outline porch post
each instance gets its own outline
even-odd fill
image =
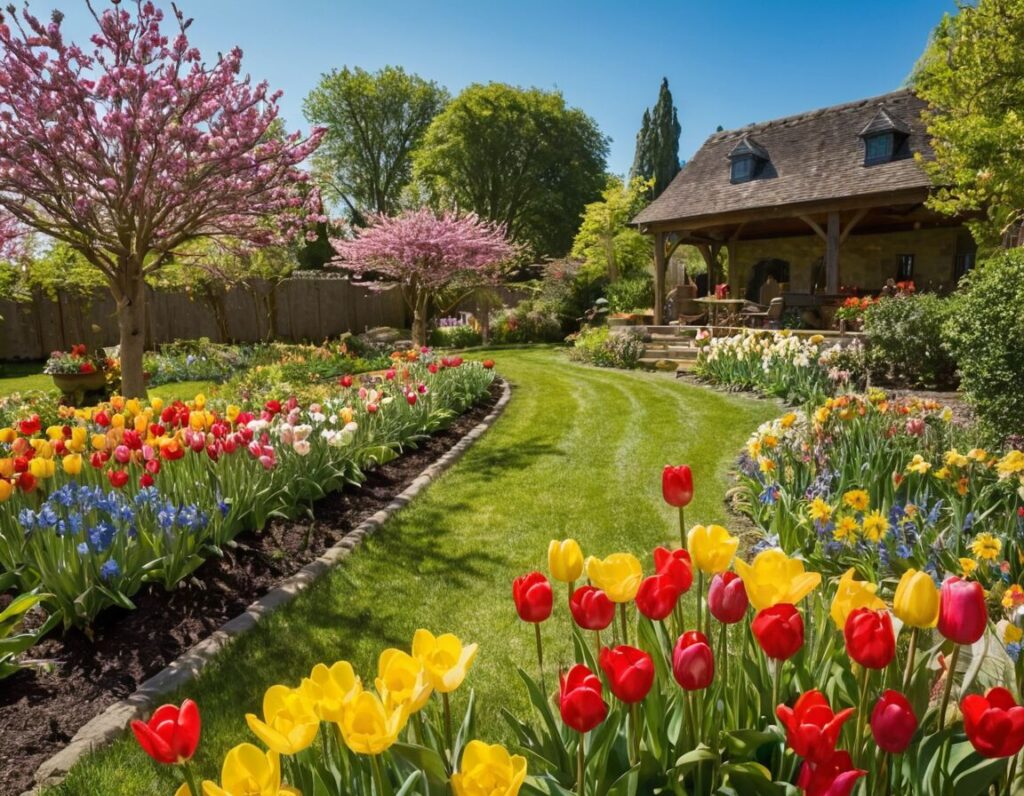
[[[664,324],[665,285],[666,269],[665,244],[665,232],[654,232],[654,282],[655,292],[654,325],[659,326]]]
[[[835,294],[839,292],[840,283],[839,272],[840,226],[840,217],[837,211],[828,212],[827,224],[825,266],[826,276],[826,293]]]

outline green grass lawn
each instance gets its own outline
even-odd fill
[[[42,373],[42,363],[34,362],[30,363],[9,363],[0,367],[0,397],[14,393],[36,390],[57,392],[51,376]],[[205,381],[188,381],[166,384],[151,388],[148,392],[151,397],[160,397],[166,401],[178,399],[187,400],[193,398],[197,393],[210,391],[215,386],[213,382]]]
[[[660,500],[660,471],[665,463],[690,463],[695,472],[696,496],[687,516],[695,522],[726,521],[723,503],[731,462],[755,425],[779,413],[773,403],[721,394],[680,383],[665,375],[595,369],[570,363],[556,350],[536,349],[493,352],[499,371],[513,383],[514,398],[497,424],[449,471],[328,576],[224,652],[184,694],[197,699],[204,718],[199,760],[207,777],[217,777],[223,753],[235,743],[254,740],[245,726],[244,712],[259,710],[263,690],[277,682],[295,685],[316,662],[348,659],[372,683],[378,654],[386,646],[408,647],[417,626],[478,642],[481,650],[466,682],[478,696],[478,735],[487,740],[507,740],[508,734],[498,712],[503,705],[525,716],[529,704],[513,668],[535,662],[533,630],[518,621],[511,601],[511,578],[532,569],[546,569],[546,550],[549,539],[575,536],[588,554],[605,555],[620,550],[634,551],[649,567],[652,546],[677,538],[676,514]],[[57,794],[89,796],[172,793],[172,772],[157,770],[129,737],[79,763]],[[545,625],[549,671],[569,658],[565,634],[567,610]],[[468,686],[454,696],[456,713],[465,705]]]

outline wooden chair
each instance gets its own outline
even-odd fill
[[[749,312],[745,311],[742,313],[744,320],[749,321],[751,325],[760,324],[761,328],[779,328],[785,307],[784,300],[782,297],[775,297],[770,300],[768,308],[764,311]]]
[[[682,298],[677,301],[677,320],[680,325],[700,325],[704,323],[706,319],[706,313],[701,305],[692,298]]]

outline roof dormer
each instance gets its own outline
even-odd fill
[[[907,143],[910,133],[910,127],[904,122],[881,107],[872,119],[859,133],[864,142],[864,165],[869,166],[885,163],[908,156],[909,150]]]
[[[770,163],[770,158],[767,151],[749,136],[744,135],[728,155],[730,162],[730,181],[735,184],[750,181],[757,178],[763,174],[766,165]]]

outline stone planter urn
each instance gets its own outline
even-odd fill
[[[71,395],[93,391],[100,390],[106,385],[106,374],[102,371],[96,371],[89,373],[63,374],[53,374],[52,378],[56,387],[66,395]]]

